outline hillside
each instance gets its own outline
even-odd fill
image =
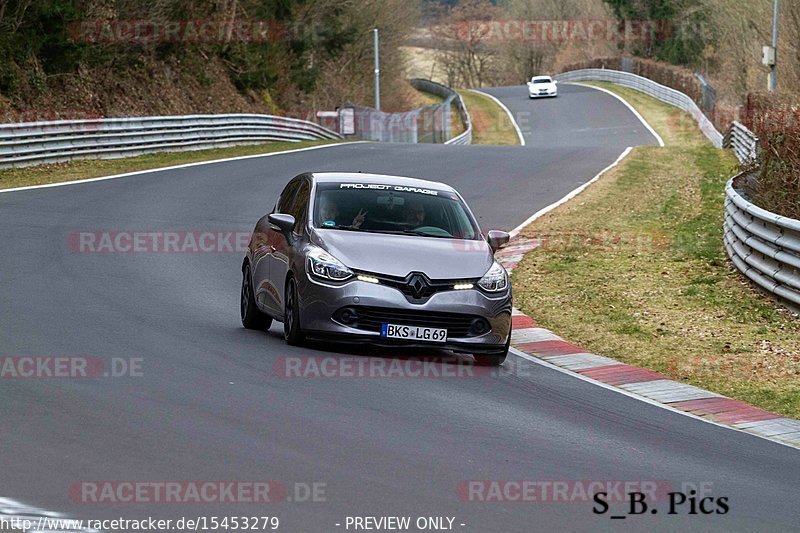
[[[480,63],[483,85],[518,83],[534,73],[558,72],[566,66],[599,57],[638,56],[672,63],[702,74],[711,82],[723,107],[734,107],[742,103],[747,92],[766,90],[768,69],[761,65],[761,46],[771,43],[772,29],[772,2],[744,2],[732,0],[509,0],[495,5],[487,0],[462,0],[448,14],[430,18],[429,26],[415,29],[404,50],[416,75],[431,74],[440,81],[469,85],[469,76],[451,75],[462,64],[469,66]],[[781,2],[778,56],[778,90],[783,93],[800,95],[800,2]],[[657,28],[651,39],[634,32],[633,38],[623,42],[614,31],[597,32],[593,38],[587,38],[587,31],[592,25],[610,31],[618,19],[625,21],[635,29],[645,21]],[[463,28],[467,21],[473,21],[474,27],[486,29],[487,37],[479,43],[464,42],[455,30],[448,32],[444,27]],[[527,37],[509,29],[508,21],[531,28],[556,27],[559,22],[564,31],[532,33]]]
[[[3,122],[42,119],[190,113],[265,112],[306,115],[318,109],[330,109],[346,101],[369,104],[373,101],[372,70],[372,27],[381,31],[382,99],[386,108],[402,108],[412,105],[405,79],[404,62],[397,49],[419,17],[415,4],[400,0],[353,0],[349,1],[255,0],[163,0],[146,4],[129,0],[4,0],[0,6],[0,116]]]
[[[708,78],[716,90],[718,98],[726,105],[733,106],[741,104],[746,93],[767,90],[768,68],[761,64],[762,46],[771,44],[773,23],[773,1],[745,2],[737,0],[592,0],[613,6],[616,16],[650,18],[664,17],[668,25],[663,39],[648,47],[634,47],[632,51],[656,59],[688,67]],[[800,95],[800,2],[780,2],[778,53],[778,92]]]
[[[709,51],[707,64],[703,67],[709,73],[720,96],[729,100],[750,91],[763,91],[767,89],[767,68],[761,65],[761,46],[771,44],[772,28],[772,2],[743,2],[735,0],[708,0],[712,26],[717,29],[717,43]],[[780,2],[778,57],[778,92],[800,96],[800,2]]]

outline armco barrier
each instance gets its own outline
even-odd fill
[[[324,139],[342,139],[339,134],[310,121],[267,115],[245,114],[226,114],[222,115],[196,115],[102,119],[0,124],[0,168],[6,168],[91,158],[117,158],[157,152],[192,150],[271,141],[298,141]]]
[[[725,135],[723,141],[723,147],[728,147],[732,148],[739,162],[744,165],[749,165],[756,162],[758,155],[757,149],[758,145],[758,140],[757,136],[741,123],[734,121]]]
[[[635,89],[681,109],[691,114],[706,137],[718,148],[723,147],[723,135],[714,126],[694,101],[686,94],[638,75],[626,72],[608,69],[583,69],[561,73],[554,77],[559,81],[605,81]]]
[[[758,207],[745,198],[746,181],[754,179],[754,173],[742,173],[730,180],[726,187],[724,234],[724,243],[731,260],[738,269],[761,288],[785,301],[794,310],[800,310],[800,221],[778,215]]]
[[[353,134],[356,138],[385,142],[418,143],[471,144],[472,134],[471,120],[461,97],[457,92],[445,86],[429,80],[421,79],[413,79],[408,82],[417,90],[437,95],[443,99],[442,103],[420,107],[409,111],[397,112],[383,112],[372,108],[346,104],[341,107],[353,109],[355,130]],[[455,107],[465,128],[465,132],[453,137],[451,120],[452,110],[451,106]]]
[[[450,144],[467,145],[472,143],[472,128],[471,119],[462,98],[460,94],[446,86],[429,80],[421,79],[413,79],[409,81],[413,87],[419,90],[439,96],[444,99],[447,105],[453,102],[459,114],[461,121],[465,128],[464,132],[444,142]]]
[[[404,112],[387,112],[379,111],[374,108],[345,104],[342,108],[351,109],[353,113],[353,136],[358,139],[382,142],[419,143],[419,120],[425,121],[433,125],[445,124],[445,119],[439,116],[442,110],[433,106],[423,107]],[[444,135],[441,131],[438,135]]]

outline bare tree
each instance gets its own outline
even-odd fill
[[[449,9],[441,19],[440,23],[432,30],[439,49],[438,60],[451,85],[473,87],[482,87],[496,78],[494,67],[497,49],[491,29],[493,21],[500,19],[503,11],[486,0],[467,0],[454,7]]]
[[[601,35],[592,39],[572,39],[568,31],[565,39],[563,33],[546,29],[561,24],[567,28],[596,22],[609,23],[613,20],[607,6],[600,0],[509,0],[505,6],[510,17],[518,23],[530,27],[538,27],[539,31],[524,33],[517,38],[511,38],[503,41],[498,51],[500,65],[507,78],[501,81],[508,83],[517,83],[533,75],[551,73],[558,70],[561,65],[594,57],[613,55],[616,51],[616,44]]]

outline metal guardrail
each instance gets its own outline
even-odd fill
[[[269,115],[245,114],[220,114],[96,119],[0,124],[0,169],[94,158],[119,158],[157,152],[194,150],[273,141],[297,141],[342,138],[340,134],[310,121]],[[434,140],[448,144],[470,144],[472,129],[469,117],[460,95],[446,87],[427,80],[414,80],[424,90],[444,96],[446,102],[432,107],[441,115],[428,121],[446,128]],[[388,134],[401,137],[407,142],[417,142],[418,116],[427,108],[420,108],[401,117],[387,114],[388,120],[380,127]],[[454,102],[467,131],[450,139],[450,105]]]
[[[342,107],[352,109],[353,113],[353,136],[358,139],[383,142],[416,143],[420,142],[419,127],[420,122],[433,125],[442,123],[443,119],[437,116],[436,110],[432,107],[420,108],[404,112],[387,112],[379,111],[374,108],[346,104]],[[428,135],[435,138],[436,129]],[[422,116],[423,111],[427,112]]]
[[[778,215],[758,207],[745,198],[743,181],[754,179],[754,172],[740,174],[730,180],[726,187],[724,234],[724,244],[729,256],[737,269],[764,290],[781,298],[794,310],[800,310],[800,221]]]
[[[758,157],[758,139],[756,135],[745,126],[737,121],[734,121],[725,135],[723,139],[723,147],[732,148],[739,162],[744,165],[749,165],[755,163]]]
[[[409,81],[415,89],[430,93],[439,96],[445,100],[443,104],[449,106],[454,103],[465,129],[461,134],[447,140],[444,144],[469,145],[472,141],[472,125],[470,116],[460,94],[448,87],[430,80],[420,79],[413,79]]]
[[[726,186],[724,233],[724,243],[727,253],[735,267],[759,287],[777,297],[793,310],[800,312],[800,221],[775,214],[757,206],[746,198],[757,182],[758,172],[758,137],[741,123],[734,121],[726,133],[723,146],[732,148],[741,165],[748,167],[756,166],[755,170],[748,170],[732,178]]]
[[[628,87],[645,93],[673,106],[677,107],[689,113],[697,122],[702,132],[717,148],[721,148],[723,144],[723,135],[714,126],[694,101],[686,94],[641,76],[626,72],[608,69],[582,69],[559,74],[554,77],[559,81],[605,81]]]
[[[323,139],[342,139],[341,135],[309,121],[268,115],[244,114],[225,114],[221,115],[196,115],[78,120],[5,124],[0,124],[0,168],[16,167],[91,158],[117,158],[157,152],[193,150],[270,141],[297,141]]]
[[[471,144],[472,132],[471,121],[461,96],[450,88],[432,81],[423,79],[411,79],[410,84],[417,90],[437,95],[443,99],[442,103],[420,107],[409,111],[399,112],[383,112],[372,108],[346,104],[342,107],[353,108],[355,137],[362,139],[385,142],[461,144]],[[465,128],[465,132],[453,137],[452,132],[452,110],[451,106],[455,107]]]

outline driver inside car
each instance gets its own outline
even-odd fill
[[[338,226],[337,219],[340,215],[337,203],[334,200],[326,199],[321,203],[320,210],[320,215],[323,225],[328,226]],[[368,212],[361,208],[350,225],[350,227],[358,229],[364,221]]]
[[[415,201],[410,204],[408,209],[405,212],[406,223],[415,228],[424,225],[426,214],[424,206],[419,201]]]
[[[339,214],[338,207],[336,203],[330,200],[326,200],[321,206],[320,211],[320,217],[323,222],[327,225],[327,223],[331,222],[334,224],[336,223],[336,219]]]

